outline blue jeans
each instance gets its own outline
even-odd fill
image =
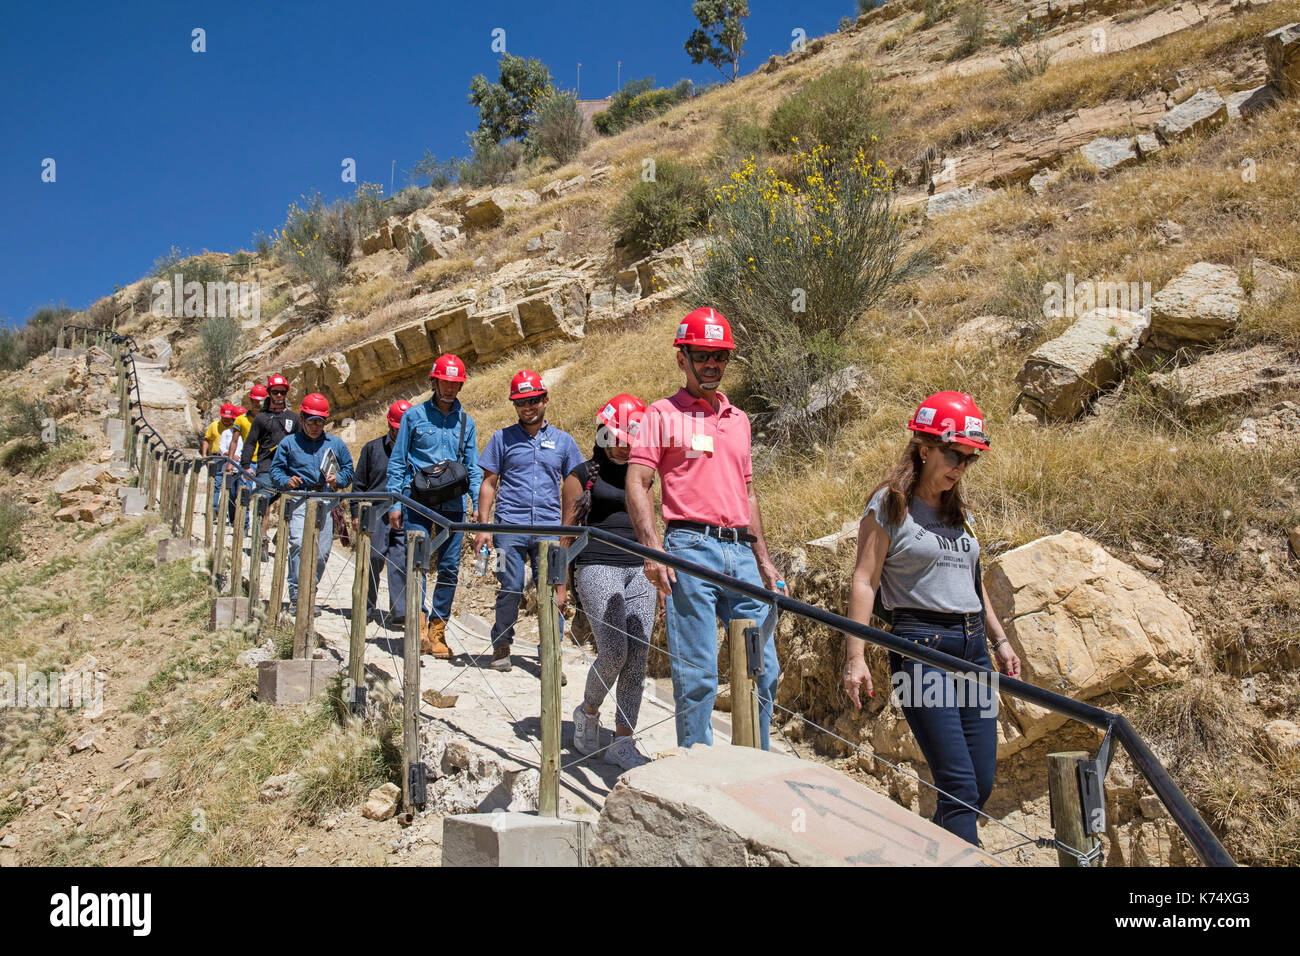
[[[288,498],[286,505],[286,519],[289,524],[288,581],[290,601],[296,603],[299,584],[300,560],[305,524],[306,498]],[[323,574],[332,545],[333,536],[332,513],[334,501],[317,499],[317,520],[318,534],[316,567],[315,571],[317,585]]]
[[[447,539],[437,550],[434,560],[436,567],[436,584],[433,590],[432,609],[427,606],[428,598],[427,575],[422,575],[421,607],[431,620],[449,620],[456,589],[461,560],[463,532],[449,534]],[[432,520],[407,510],[404,521],[425,530],[431,541],[434,535]],[[458,511],[446,511],[435,509],[439,515],[453,522],[464,521],[463,506]],[[398,604],[393,605],[395,612],[404,615],[405,590],[403,586],[403,610],[397,611]]]
[[[227,489],[226,513],[227,511],[226,524],[234,525],[238,494],[241,487],[254,488],[253,483],[240,475],[237,470],[224,476]],[[213,485],[210,505],[214,514],[215,523],[220,524],[220,499],[223,482],[223,474],[220,470],[212,478]],[[245,533],[249,525],[249,515],[246,511],[245,522]]]
[[[996,693],[977,694],[966,680],[960,689],[953,675],[935,666],[890,653],[889,662],[896,695],[899,688],[915,689],[901,708],[927,763],[939,792],[933,822],[978,847],[977,814],[971,807],[982,809],[992,790],[996,760]],[[991,667],[981,615],[966,615],[961,623],[943,624],[926,615],[898,608],[893,615],[892,634],[983,667]],[[986,682],[981,690],[990,691]]]
[[[493,545],[498,550],[497,567],[497,576],[500,587],[496,597],[495,621],[491,633],[491,639],[493,647],[512,643],[524,584],[524,562],[526,556],[530,563],[533,582],[537,581],[539,553],[538,541],[557,539],[510,534],[494,534]]]
[[[371,538],[370,568],[367,597],[367,608],[372,611],[376,606],[379,577],[386,565],[391,618],[404,618],[406,611],[406,575],[405,571],[406,553],[406,530],[393,531],[385,513],[384,520],[379,523]]]
[[[666,609],[666,627],[676,710],[676,730],[678,746],[688,747],[698,743],[712,745],[711,714],[717,691],[718,620],[725,628],[734,619],[752,619],[761,626],[770,608],[763,602],[678,571]],[[722,541],[697,531],[672,529],[665,535],[664,548],[670,555],[705,566],[758,587],[763,587],[752,550],[747,543]],[[769,729],[779,674],[774,635],[763,648],[764,674],[756,679],[762,749],[769,750]]]

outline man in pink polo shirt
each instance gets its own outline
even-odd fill
[[[752,473],[749,418],[717,389],[735,346],[727,320],[711,308],[700,308],[683,318],[675,340],[678,366],[686,375],[686,386],[671,397],[652,403],[638,431],[626,478],[627,507],[641,545],[658,548],[650,488],[657,470],[662,478],[662,510],[666,528],[662,550],[768,590],[778,587],[778,574],[766,549]],[[717,692],[717,623],[746,618],[762,623],[770,609],[765,603],[646,559],[645,575],[668,598],[666,622],[676,709],[678,745],[712,744],[711,711]],[[758,680],[762,747],[767,750],[770,721],[779,672],[774,636],[764,646],[764,674]]]

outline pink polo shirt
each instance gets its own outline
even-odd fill
[[[726,527],[748,526],[750,519],[747,485],[752,479],[750,422],[747,415],[718,391],[719,406],[716,413],[706,400],[694,398],[684,387],[675,395],[652,403],[638,431],[630,461],[659,471],[662,482],[662,510],[664,521],[685,520]]]

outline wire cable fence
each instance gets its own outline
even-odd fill
[[[611,744],[562,765],[560,757],[560,643],[555,588],[565,582],[569,565],[590,539],[762,602],[771,614],[791,614],[957,676],[997,681],[997,691],[1105,731],[1096,758],[1074,760],[1078,783],[1071,821],[1056,821],[1057,838],[1032,837],[947,793],[953,799],[1020,838],[1020,845],[1052,846],[1079,865],[1094,865],[1100,857],[1096,835],[1104,831],[1104,781],[1115,744],[1121,744],[1205,865],[1234,866],[1227,851],[1126,718],[912,642],[842,616],[597,528],[455,521],[403,495],[298,489],[262,490],[252,495],[277,502],[276,515],[289,500],[311,513],[318,507],[356,502],[372,510],[399,505],[428,524],[429,532],[408,524],[406,532],[406,601],[402,646],[403,747],[408,762],[403,780],[403,807],[409,809],[424,802],[425,767],[419,761],[420,624],[425,602],[421,573],[435,574],[431,557],[451,534],[480,532],[540,538],[538,586],[542,748],[528,741],[540,760],[540,812],[556,815],[561,772],[603,754]],[[196,510],[197,470],[215,457],[182,456],[144,419],[131,339],[101,330],[81,330],[87,339],[111,343],[119,374],[119,394],[130,450],[141,434],[139,464],[132,450],[127,459],[140,474],[148,503],[156,498],[162,516],[187,527]],[[762,641],[775,638],[770,628],[737,630],[732,622],[732,738],[757,746],[757,728],[741,719],[752,706],[785,713],[940,792],[939,788],[784,706],[759,695],[751,678],[762,674]],[[367,620],[363,583],[353,584],[363,600],[351,602],[352,633],[348,664],[354,707],[364,702],[364,689],[358,680],[366,643],[380,636],[367,628],[373,622],[388,632],[382,612],[378,623]],[[281,516],[266,616],[278,620],[280,584],[289,529]],[[517,727],[520,722],[478,660],[487,652],[472,653],[455,628],[448,629],[488,690]],[[349,568],[360,583],[370,561],[354,552],[327,583],[326,592],[334,595]],[[230,550],[243,570],[245,500],[240,493]],[[312,631],[301,600],[295,618],[295,656],[311,657],[303,631]],[[214,580],[220,568],[226,521],[204,546],[213,555]],[[680,663],[691,664],[608,620],[600,623]],[[313,572],[315,556],[314,527],[304,520],[302,555]],[[500,587],[462,580],[458,570],[457,589],[501,591]],[[262,600],[259,588],[247,596],[249,620]],[[260,541],[250,549],[250,571],[260,568]],[[230,574],[231,595],[243,590],[242,576]],[[637,731],[638,735],[687,712],[682,710]],[[369,531],[357,535],[356,547],[369,546]],[[206,495],[208,512],[213,499],[210,474]],[[560,547],[554,538],[575,539],[568,548]],[[306,602],[307,616],[314,617],[316,601]],[[306,586],[315,590],[315,573],[308,573]],[[463,671],[442,686],[444,691],[463,675]],[[390,644],[389,653],[395,672],[399,669]],[[716,659],[695,665],[715,668]],[[607,696],[614,690],[600,678]]]

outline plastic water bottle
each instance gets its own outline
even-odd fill
[[[487,573],[490,559],[490,550],[488,546],[484,545],[479,550],[476,565],[476,574],[481,577]]]

